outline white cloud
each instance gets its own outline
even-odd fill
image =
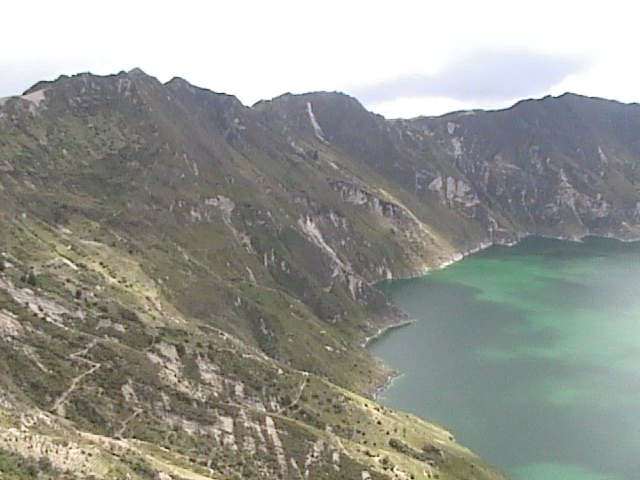
[[[510,99],[544,93],[570,75],[584,71],[593,60],[571,57],[546,56],[529,52],[503,51],[489,51],[470,52],[461,56],[440,72],[432,74],[417,74],[400,76],[377,84],[355,88],[354,92],[363,102],[374,103],[396,99],[418,97],[442,97],[470,101],[493,101]]]
[[[411,75],[426,77],[446,70],[454,59],[470,51],[527,51],[538,56],[575,59],[602,58],[612,73],[599,66],[591,71],[569,76],[558,85],[576,88],[577,92],[627,99],[640,97],[625,78],[638,78],[630,66],[634,61],[636,11],[631,11],[628,2],[612,0],[603,5],[542,0],[532,3],[492,0],[483,1],[433,2],[399,0],[382,4],[360,1],[295,2],[288,0],[261,1],[203,2],[191,0],[169,3],[113,0],[108,3],[34,0],[26,4],[10,3],[0,7],[3,19],[0,35],[0,95],[18,94],[39,80],[85,71],[106,74],[137,66],[164,81],[178,75],[199,86],[233,94],[248,104],[289,91],[297,93],[314,90],[351,90]],[[378,111],[388,115],[412,116],[404,100],[376,104]],[[487,100],[470,96],[459,107],[487,104]],[[425,107],[443,103],[436,97],[419,101]],[[519,95],[530,95],[524,89]]]

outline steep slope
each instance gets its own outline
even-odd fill
[[[403,318],[370,283],[388,276],[414,273],[439,262],[423,252],[451,255],[455,248],[433,237],[426,224],[404,202],[413,200],[392,184],[316,134],[311,116],[306,117],[311,133],[270,120],[267,113],[242,106],[234,97],[198,89],[179,79],[163,84],[137,70],[104,78],[85,74],[36,85],[22,96],[0,101],[0,171],[2,262],[0,277],[0,320],[2,349],[0,463],[6,471],[44,471],[51,479],[76,475],[103,478],[386,478],[500,478],[440,428],[380,406],[362,396],[383,383],[390,373],[367,355],[361,345],[365,337]]]
[[[452,162],[472,186],[481,202],[501,212],[520,234],[539,234],[563,237],[579,237],[589,234],[613,236],[625,239],[638,239],[640,235],[638,193],[640,149],[638,131],[640,124],[640,106],[567,94],[562,97],[520,102],[509,110],[493,112],[463,112],[436,119],[417,119],[410,124],[451,152]],[[494,229],[505,228],[498,223]]]
[[[502,479],[454,441],[448,431],[378,405],[368,397],[391,373],[367,355],[361,343],[379,329],[407,320],[372,285],[378,280],[418,274],[460,258],[467,252],[530,234],[576,237],[590,233],[638,239],[637,161],[640,156],[640,108],[574,96],[523,102],[502,112],[464,112],[437,118],[390,121],[366,111],[357,100],[339,93],[290,94],[246,108],[234,97],[200,89],[178,78],[164,84],[138,70],[106,77],[84,74],[35,85],[22,96],[0,100],[0,354],[0,466],[6,470],[42,469],[52,478],[91,474],[99,478],[419,478]]]

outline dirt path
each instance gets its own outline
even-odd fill
[[[72,381],[70,387],[57,398],[50,410],[52,412],[64,417],[65,413],[64,408],[64,404],[67,400],[69,396],[77,387],[80,382],[87,376],[92,374],[100,368],[102,364],[80,357],[86,354],[99,342],[94,339],[87,347],[79,351],[69,355],[69,358],[80,361],[91,366],[89,369],[83,373],[75,377]]]
[[[138,415],[144,411],[140,408],[136,408],[134,412],[122,422],[121,428],[114,435],[114,437],[118,438],[122,438],[123,434],[126,429],[129,422]]]
[[[296,405],[299,401],[304,391],[309,374],[308,372],[302,372],[304,378],[301,383],[298,393],[295,399],[288,405],[282,407],[276,412],[275,413],[276,415],[280,415],[283,411]]]

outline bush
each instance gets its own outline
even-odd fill
[[[37,277],[35,273],[36,272],[30,271],[29,273],[24,275],[21,277],[21,281],[30,285],[34,287],[37,285]]]

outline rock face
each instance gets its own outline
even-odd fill
[[[639,239],[640,196],[636,187],[640,154],[640,107],[570,95],[520,103],[502,112],[460,112],[443,117],[390,121],[366,111],[355,99],[336,93],[287,95],[246,108],[234,97],[199,89],[178,78],[164,84],[138,70],[106,77],[84,74],[35,85],[22,96],[0,100],[0,372],[0,464],[20,471],[43,456],[53,479],[73,471],[105,478],[419,478],[501,479],[438,427],[383,407],[365,397],[390,375],[360,347],[365,337],[405,319],[373,286],[376,281],[419,274],[494,243],[513,242],[529,233],[574,238],[589,234]],[[442,461],[426,463],[411,452],[442,451]]]
[[[638,239],[637,189],[638,175],[637,167],[640,150],[637,133],[640,111],[638,105],[623,105],[613,102],[567,94],[561,97],[521,102],[508,110],[496,112],[477,112],[453,114],[439,119],[418,119],[411,123],[450,152],[453,163],[473,187],[481,203],[492,206],[510,220],[513,231],[564,237],[577,237],[589,234],[612,235],[627,239]]]

